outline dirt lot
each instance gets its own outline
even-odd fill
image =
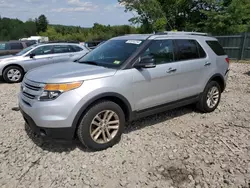
[[[221,103],[217,110],[210,114],[202,114],[196,111],[191,107],[187,107],[149,117],[132,123],[128,127],[119,144],[107,150],[99,152],[91,152],[81,147],[79,143],[63,143],[45,142],[38,138],[33,137],[29,131],[25,131],[24,122],[19,112],[10,109],[17,106],[17,94],[19,90],[19,84],[11,85],[0,83],[0,188],[21,187],[25,188],[48,187],[77,187],[81,188],[94,187],[116,188],[123,187],[134,188],[138,187],[163,188],[174,187],[193,188],[224,187],[234,188],[238,187],[250,188],[250,64],[231,64],[231,71],[227,88],[223,94]]]

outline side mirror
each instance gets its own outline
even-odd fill
[[[34,53],[30,53],[30,58],[34,58],[35,56],[35,54]]]
[[[144,57],[133,67],[138,68],[154,68],[156,67],[155,60],[153,57],[147,56],[148,57]]]

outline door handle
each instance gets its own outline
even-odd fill
[[[204,66],[210,66],[212,64],[210,62],[206,62]]]
[[[48,59],[52,59],[54,57],[48,57]]]
[[[176,72],[177,70],[178,69],[169,68],[167,72],[168,73]]]
[[[69,57],[73,57],[75,55],[71,54],[70,53]]]

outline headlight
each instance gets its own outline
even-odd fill
[[[38,100],[43,101],[49,100],[53,100],[60,96],[62,93],[78,88],[82,85],[82,82],[74,82],[70,83],[56,84],[46,84],[43,92],[38,99]]]

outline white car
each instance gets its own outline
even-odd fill
[[[5,56],[0,57],[0,75],[6,82],[11,83],[16,83],[22,81],[24,74],[30,70],[44,65],[59,63],[64,62],[74,61],[80,58],[90,51],[89,49],[81,45],[73,43],[46,43],[42,44],[36,44],[24,49],[20,52],[15,55],[11,55]]]

